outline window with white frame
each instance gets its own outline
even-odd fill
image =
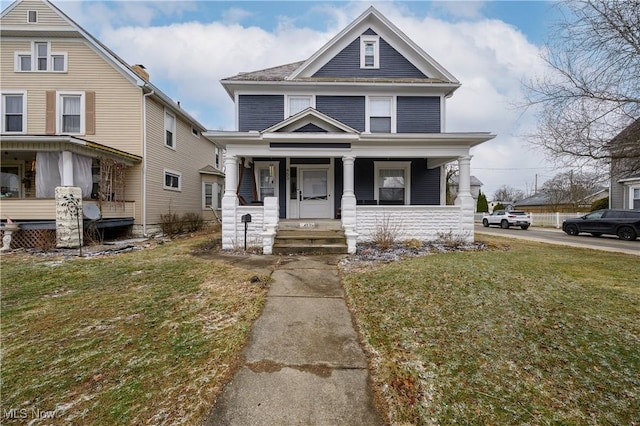
[[[392,125],[393,111],[393,106],[392,97],[369,97],[368,113],[369,117],[368,122],[369,132],[374,133],[391,133],[393,129]]]
[[[176,149],[176,117],[171,113],[167,110],[165,110],[165,145],[171,148]]]
[[[57,133],[62,134],[85,134],[85,92],[58,92],[57,101]]]
[[[288,116],[292,116],[308,108],[313,106],[312,103],[312,96],[288,96],[288,112],[289,112]]]
[[[222,186],[217,183],[203,183],[203,204],[205,209],[213,208],[216,209],[221,209],[222,193]]]
[[[192,135],[198,138],[200,138],[200,132],[195,127],[191,127]]]
[[[31,51],[27,52],[15,52],[15,71],[28,72],[34,71],[41,72],[67,72],[67,52],[51,52],[51,42],[38,41],[32,43]]]
[[[168,190],[181,191],[181,173],[176,171],[164,169],[164,181],[163,188]]]
[[[1,108],[2,112],[2,133],[24,133],[26,130],[26,92],[3,92]]]
[[[214,165],[216,169],[220,169],[221,161],[221,155],[220,148],[216,146],[214,148]]]
[[[640,209],[640,187],[632,187],[631,190],[631,196],[632,194],[630,205],[631,203],[631,208],[635,210]]]
[[[37,23],[38,19],[38,15],[36,10],[28,10],[27,13],[27,22],[30,23]]]
[[[375,162],[374,172],[375,174],[375,198],[379,204],[406,205],[410,204],[410,162]]]
[[[264,201],[264,197],[278,197],[278,191],[277,184],[278,163],[264,162],[254,162],[256,172],[257,185],[259,201]]]
[[[379,50],[379,37],[371,35],[364,35],[360,37],[360,68],[367,69],[377,69],[380,67]]]

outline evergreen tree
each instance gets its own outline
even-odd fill
[[[485,194],[480,191],[477,202],[477,212],[481,213],[488,212],[488,203]]]

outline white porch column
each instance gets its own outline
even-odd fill
[[[232,249],[237,247],[237,225],[236,212],[238,204],[238,198],[236,192],[238,177],[238,164],[237,157],[233,155],[227,155],[224,160],[225,170],[225,189],[222,201],[222,249]]]
[[[351,156],[345,156],[342,158],[343,164],[343,193],[341,201],[341,214],[342,226],[345,232],[348,248],[348,253],[353,254],[356,250],[356,245],[357,233],[355,232],[356,226],[356,199],[354,189],[354,167],[355,157]]]
[[[474,219],[475,203],[471,193],[470,178],[470,166],[471,156],[463,156],[458,158],[459,173],[458,192],[455,204],[461,206],[462,210],[461,215],[461,228],[463,235],[470,241],[474,241]]]
[[[72,152],[68,151],[62,151],[62,161],[61,182],[61,186],[74,186],[73,160],[73,156]]]

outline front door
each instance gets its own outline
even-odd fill
[[[329,167],[320,168],[316,167],[312,168],[305,168],[301,167],[298,169],[299,179],[299,183],[298,194],[300,218],[333,218],[332,199],[331,193],[332,193],[329,183]]]

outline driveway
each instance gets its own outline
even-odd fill
[[[522,239],[552,244],[563,245],[630,254],[640,256],[640,239],[636,241],[627,241],[621,240],[614,236],[610,236],[594,237],[588,234],[583,234],[576,236],[570,236],[558,229],[552,228],[542,228],[532,227],[527,230],[516,228],[503,229],[495,227],[484,228],[481,224],[475,224],[475,232],[478,234],[485,234],[510,238]]]

